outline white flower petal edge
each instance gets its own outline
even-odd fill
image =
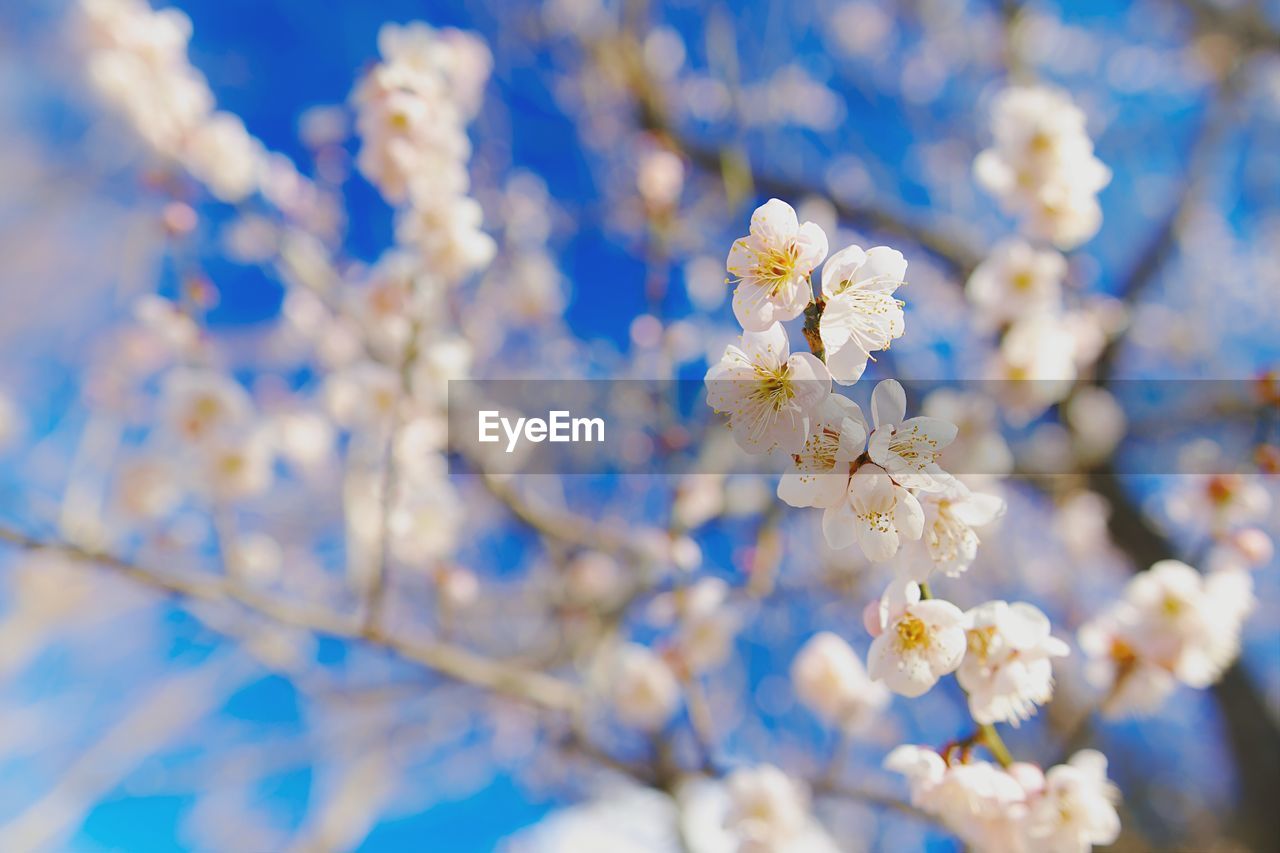
[[[901,336],[905,329],[902,303],[892,296],[897,287],[904,283],[907,264],[901,253],[888,247],[875,247],[865,252],[859,246],[849,246],[831,257],[823,268],[822,287],[826,303],[818,326],[828,365],[834,379],[841,384],[853,384],[861,378],[872,353],[889,348],[891,341]]]

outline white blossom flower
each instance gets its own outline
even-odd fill
[[[1044,791],[1030,802],[1027,820],[1027,836],[1035,850],[1047,853],[1086,853],[1095,845],[1110,845],[1120,836],[1120,821],[1116,808],[1119,792],[1107,778],[1107,759],[1096,750],[1082,750],[1074,755],[1067,764],[1055,766],[1046,773]]]
[[[868,455],[872,462],[884,469],[898,485],[931,493],[946,490],[954,480],[937,463],[938,455],[956,438],[957,426],[941,420],[922,416],[906,419],[906,396],[901,384],[892,379],[879,382],[873,392],[871,403],[875,427],[868,440]]]
[[[1040,312],[1052,312],[1060,308],[1062,283],[1067,271],[1066,259],[1055,249],[1039,249],[1023,240],[1015,238],[1002,241],[994,247],[989,255],[972,273],[966,285],[966,295],[977,310],[977,320],[988,327],[997,327],[1027,315]]]
[[[193,486],[205,490],[219,501],[236,501],[260,495],[269,489],[274,479],[274,449],[268,429],[252,428],[231,433],[219,434],[199,450],[203,465]]]
[[[804,446],[809,433],[811,420],[830,393],[830,375],[822,362],[809,353],[791,354],[786,334],[781,325],[775,323],[763,330],[744,332],[739,346],[728,345],[720,362],[709,370],[706,377],[708,403],[716,412],[728,415],[734,437],[741,448],[752,453],[766,453],[776,449],[797,454]]]
[[[901,336],[905,329],[902,303],[893,296],[896,289],[905,282],[907,263],[900,252],[882,245],[864,252],[859,246],[850,246],[834,254],[823,267],[822,286],[825,303],[819,323],[819,331],[828,367],[836,381],[842,384],[852,384],[860,379],[873,352],[888,349],[892,340]]]
[[[235,115],[224,112],[215,112],[193,133],[187,142],[183,155],[184,164],[194,177],[207,186],[211,193],[221,201],[232,203],[242,201],[256,190],[263,167],[264,150],[260,142],[248,133],[242,121]]]
[[[841,395],[832,394],[824,401],[812,420],[809,434],[802,448],[792,455],[793,468],[780,478],[777,493],[779,498],[791,506],[827,508],[838,502],[847,494],[852,463],[864,450],[867,435],[866,424],[859,406]]]
[[[252,403],[247,392],[232,378],[212,370],[196,368],[178,368],[168,373],[163,380],[161,392],[165,421],[174,434],[188,441],[201,442],[219,434],[244,426],[252,415]]]
[[[1051,636],[1049,620],[1040,610],[1029,604],[992,601],[966,612],[968,649],[956,677],[967,693],[971,715],[980,724],[1007,722],[1015,725],[1034,714],[1037,705],[1046,704],[1051,697],[1053,684],[1052,658],[1065,656],[1070,652],[1066,643]]]
[[[1229,569],[1204,575],[1180,561],[1166,560],[1135,576],[1125,588],[1123,598],[1080,629],[1080,647],[1090,657],[1089,679],[1108,691],[1104,710],[1111,714],[1147,712],[1156,708],[1172,687],[1172,678],[1195,688],[1204,688],[1214,683],[1239,652],[1241,629],[1255,602],[1252,579],[1247,571]],[[1136,678],[1139,691],[1128,683]]]
[[[790,673],[794,689],[800,701],[827,722],[842,729],[857,729],[864,726],[889,703],[890,695],[886,687],[868,676],[862,662],[851,647],[836,634],[824,631],[814,635],[802,647],[793,661]]]
[[[711,577],[705,577],[690,585],[656,598],[651,604],[650,615],[659,623],[676,624],[675,645],[681,662],[693,673],[704,672],[722,664],[729,657],[740,622],[739,615],[728,601],[729,587],[722,579]]]
[[[463,510],[451,483],[440,471],[434,476],[428,475],[425,483],[403,482],[394,498],[386,524],[390,538],[391,553],[398,560],[410,566],[424,566],[451,554],[456,548],[459,528],[463,519]]]
[[[960,575],[971,565],[976,556],[979,539],[976,529],[990,524],[1003,515],[1006,508],[1005,501],[997,496],[972,492],[959,481],[955,481],[945,491],[921,495],[921,502],[925,519],[923,539],[934,568],[952,577]]]
[[[677,710],[680,699],[679,685],[676,677],[666,662],[647,647],[636,644],[627,644],[618,654],[611,695],[615,712],[625,725],[647,731],[660,730]]]
[[[1271,507],[1271,497],[1258,475],[1230,473],[1214,473],[1205,475],[1191,475],[1181,478],[1185,484],[1169,500],[1170,515],[1176,521],[1216,535],[1223,534],[1234,527],[1258,521],[1266,516]]]
[[[882,680],[889,689],[903,696],[916,697],[924,694],[943,676],[955,671],[961,664],[967,645],[964,614],[952,603],[937,599],[921,600],[920,586],[912,581],[902,584],[894,582],[883,596],[879,610],[880,633],[874,639],[868,655],[868,672],[872,678]]]
[[[1093,146],[1085,127],[1085,116],[1064,92],[1045,87],[1015,86],[1004,90],[995,100],[992,113],[993,147],[980,153],[973,167],[979,183],[998,198],[1006,211],[1023,217],[1032,234],[1052,241],[1062,248],[1073,248],[1094,235],[1102,220],[1096,194],[1110,182],[1112,172],[1093,155]]]
[[[735,770],[726,777],[729,807],[725,820],[726,827],[737,836],[739,853],[766,853],[777,850],[786,850],[786,845],[808,832],[810,820],[808,794],[804,787],[773,765],[763,765]]]
[[[867,559],[878,562],[890,559],[897,553],[903,540],[919,540],[923,531],[924,513],[919,500],[876,465],[867,463],[858,467],[851,477],[843,499],[823,511],[822,528],[827,544],[833,548],[846,548],[857,542]]]
[[[827,236],[813,221],[800,224],[793,208],[781,200],[771,199],[752,213],[749,235],[735,241],[726,262],[727,269],[736,286],[733,298],[734,314],[747,332],[763,332],[776,322],[794,319],[801,314],[812,299],[811,273],[826,256],[828,249]]]

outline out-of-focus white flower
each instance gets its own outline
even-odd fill
[[[448,281],[454,281],[485,268],[496,254],[496,245],[492,237],[482,230],[483,213],[478,203],[467,197],[450,198],[431,195],[398,212],[395,225],[396,239],[400,244],[415,247],[419,250],[429,271]]]
[[[1070,652],[1066,643],[1051,636],[1049,620],[1040,610],[1029,604],[992,601],[966,612],[968,649],[957,675],[958,682],[968,693],[970,712],[976,722],[983,724],[1006,722],[1016,725],[1033,714],[1037,705],[1043,705],[1051,699],[1053,685],[1052,658],[1065,656]]]
[[[279,543],[270,535],[260,532],[250,532],[237,537],[228,556],[229,567],[240,577],[259,583],[270,583],[278,577],[282,568],[284,556]]]
[[[1258,521],[1266,516],[1271,506],[1270,495],[1257,475],[1229,473],[1215,473],[1206,475],[1189,475],[1184,477],[1185,484],[1169,501],[1169,513],[1177,522],[1220,536],[1234,527]]]
[[[650,615],[658,622],[676,624],[675,647],[681,662],[691,673],[704,672],[722,664],[729,657],[741,618],[728,601],[728,585],[720,578],[704,577],[691,585],[655,598],[651,604]]]
[[[626,725],[648,731],[655,731],[662,728],[677,710],[680,699],[680,690],[677,678],[663,659],[646,647],[636,644],[627,644],[618,654],[612,689],[612,702],[619,719]]]
[[[224,112],[216,112],[195,131],[187,142],[183,157],[184,163],[194,177],[206,185],[215,197],[227,203],[240,202],[256,190],[261,172],[264,153],[261,143],[248,133],[243,123],[237,116]]]
[[[462,521],[462,510],[452,486],[445,476],[435,476],[426,483],[405,483],[393,503],[388,522],[392,554],[405,564],[421,566],[451,554],[457,543],[458,528]]]
[[[819,331],[828,366],[834,379],[841,384],[852,384],[860,379],[873,352],[888,349],[892,340],[901,336],[905,329],[902,303],[892,295],[905,281],[907,263],[899,251],[883,246],[874,247],[864,252],[859,246],[850,246],[834,254],[823,267],[822,286],[825,304],[819,323]]]
[[[1067,270],[1066,259],[1054,249],[1039,249],[1023,240],[1014,238],[1002,241],[995,246],[988,257],[974,270],[966,285],[966,295],[977,310],[977,320],[988,327],[997,327],[1033,313],[1057,311],[1061,304],[1061,286]]]
[[[586,551],[573,558],[565,568],[564,579],[566,591],[572,602],[600,607],[608,607],[619,601],[626,590],[625,574],[617,560],[609,554],[597,551]]]
[[[763,332],[776,322],[790,320],[800,315],[811,300],[813,294],[809,276],[826,256],[828,249],[827,237],[820,227],[810,221],[800,224],[793,208],[781,200],[771,199],[753,212],[749,235],[735,241],[726,262],[727,269],[736,286],[733,298],[734,314],[747,332]]]
[[[871,721],[890,701],[890,693],[882,683],[871,680],[858,656],[842,638],[831,632],[821,632],[810,638],[799,651],[791,666],[791,677],[794,689],[800,701],[829,723],[843,729],[857,729]]]
[[[1093,146],[1085,127],[1085,116],[1064,92],[1041,86],[1012,86],[997,95],[992,112],[993,147],[981,152],[973,165],[979,184],[999,199],[1004,210],[1022,217],[1031,234],[1050,240],[1063,249],[1072,248],[1093,236],[1101,224],[1101,212],[1096,196],[1110,181],[1112,172],[1093,155]]]
[[[447,608],[455,610],[471,607],[480,599],[480,582],[476,574],[461,566],[447,565],[441,567],[436,573],[435,580],[437,592],[443,605]]]
[[[933,418],[921,416],[906,419],[906,396],[901,384],[892,379],[879,382],[873,392],[871,403],[875,427],[869,438],[867,451],[870,460],[885,470],[901,486],[928,492],[939,492],[948,488],[955,480],[937,465],[937,457],[955,438],[957,431],[956,425]]]
[[[247,392],[233,378],[212,370],[195,368],[178,368],[169,372],[163,380],[161,392],[164,420],[174,434],[190,442],[202,442],[245,426],[252,414],[252,403]]]
[[[830,392],[831,382],[826,366],[810,353],[791,354],[788,339],[780,323],[775,323],[761,331],[745,331],[738,346],[728,345],[720,362],[712,366],[706,376],[708,404],[717,412],[728,415],[734,437],[741,448],[752,453],[767,453],[776,449],[797,454],[803,447],[809,434],[811,421]]]
[[[329,376],[325,382],[323,393],[327,409],[337,424],[345,429],[364,428],[385,428],[389,424],[402,395],[401,380],[393,369],[383,364],[371,361],[362,361]]]
[[[903,696],[916,697],[924,694],[943,676],[955,671],[961,664],[967,645],[964,614],[952,603],[937,599],[921,600],[920,586],[913,582],[902,583],[894,582],[886,592],[879,607],[879,633],[874,639],[868,655],[868,672],[872,678],[883,681],[890,690]]]
[[[197,451],[203,463],[203,475],[192,487],[204,489],[219,501],[236,501],[260,495],[269,489],[274,479],[274,449],[268,430],[260,428],[250,428],[235,432],[219,434]]]
[[[140,519],[149,519],[161,517],[174,510],[181,501],[183,492],[180,486],[177,473],[170,464],[160,459],[140,458],[122,464],[117,475],[115,491],[119,506],[130,516]]]
[[[946,470],[962,476],[993,477],[1009,474],[1013,468],[1013,456],[1002,433],[995,401],[984,394],[948,388],[940,388],[929,393],[923,401],[921,410],[924,415],[957,425],[957,437],[939,456],[938,463]]]
[[[1121,827],[1116,805],[1119,799],[1119,792],[1106,776],[1107,762],[1105,756],[1094,750],[1082,750],[1074,755],[1067,764],[1055,766],[1046,773],[1044,791],[1030,802],[1026,833],[1033,849],[1054,853],[1086,853],[1095,845],[1109,845],[1117,840]]]
[[[678,155],[666,148],[645,150],[641,155],[636,177],[637,190],[648,205],[659,210],[670,208],[678,201],[684,184],[685,169],[683,161]]]
[[[777,493],[779,498],[792,507],[831,507],[844,498],[848,490],[851,465],[864,450],[867,433],[866,424],[859,406],[841,395],[832,394],[824,401],[812,420],[809,434],[802,448],[792,455],[793,468],[780,478]]]
[[[1002,338],[998,354],[989,371],[990,379],[999,380],[998,390],[1006,406],[1006,417],[1025,421],[1035,417],[1048,406],[1066,397],[1077,376],[1076,339],[1062,317],[1044,313],[1026,316],[1011,325]]]
[[[895,482],[884,470],[873,464],[867,463],[858,467],[851,477],[843,499],[823,511],[822,528],[827,544],[833,548],[846,548],[857,542],[867,559],[878,562],[890,559],[896,554],[903,540],[916,540],[921,537],[924,523],[924,513],[919,501],[913,494]]]
[[[725,780],[730,802],[724,825],[739,839],[739,853],[764,853],[785,849],[788,844],[804,834],[809,826],[808,794],[804,787],[775,766],[767,764],[733,771]]]
[[[1089,679],[1108,691],[1103,710],[1110,715],[1150,712],[1162,702],[1176,680],[1198,689],[1212,685],[1239,653],[1241,627],[1255,604],[1251,575],[1239,569],[1228,569],[1203,575],[1180,561],[1166,560],[1135,576],[1125,588],[1123,598],[1079,630],[1080,647],[1090,659]]]
[[[934,568],[953,578],[962,573],[972,564],[980,541],[976,530],[992,523],[1004,514],[1006,507],[1005,501],[997,496],[973,492],[956,480],[948,489],[942,492],[922,495],[921,502],[925,519],[923,538]]]
[[[320,412],[310,411],[291,411],[276,415],[273,419],[276,444],[282,458],[289,463],[304,471],[314,470],[326,463],[332,457],[335,441],[335,430],[331,421]]]

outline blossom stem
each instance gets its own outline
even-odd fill
[[[922,600],[928,600],[934,598],[927,583],[923,582],[919,582],[920,595]]]
[[[1013,762],[1012,756],[993,724],[981,724],[979,729],[983,743],[996,759],[1002,768],[1008,768]]]
[[[821,339],[820,330],[820,321],[825,305],[825,301],[822,296],[818,296],[805,307],[803,333],[807,343],[814,356],[825,362],[825,349]]]

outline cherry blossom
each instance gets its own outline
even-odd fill
[[[615,712],[624,724],[644,730],[652,731],[662,728],[678,708],[680,697],[678,681],[667,664],[644,645],[628,644],[618,652],[612,690],[612,699]]]
[[[1037,706],[1047,703],[1051,697],[1053,683],[1052,658],[1065,656],[1070,652],[1066,643],[1051,636],[1049,620],[1040,610],[1029,604],[992,601],[969,610],[965,615],[967,623],[968,650],[957,672],[957,679],[968,694],[969,707],[974,720],[981,724],[1007,722],[1015,725],[1033,715]]]
[[[856,542],[869,560],[880,562],[890,559],[897,554],[903,540],[920,540],[924,524],[924,512],[918,499],[909,491],[897,483],[881,467],[868,463],[859,466],[850,479],[843,499],[823,511],[822,528],[827,544],[833,548],[846,548]]]
[[[959,576],[974,562],[980,542],[977,530],[993,523],[1005,513],[1005,500],[997,496],[972,492],[962,482],[954,481],[944,492],[922,494],[920,498],[925,518],[923,537],[933,568],[951,577]]]
[[[868,440],[868,454],[872,462],[880,466],[901,486],[928,492],[944,491],[954,480],[936,462],[939,455],[955,438],[957,430],[954,424],[923,416],[906,419],[906,398],[904,388],[894,380],[886,380],[879,383],[873,391],[871,403],[875,427]]]
[[[734,437],[740,447],[751,453],[766,453],[778,449],[788,453],[800,453],[809,435],[811,422],[830,393],[830,375],[825,365],[809,353],[791,354],[786,334],[781,325],[776,323],[760,331],[745,331],[738,346],[728,345],[720,362],[712,367],[706,375],[708,404],[718,413],[727,414]]]
[[[823,403],[813,418],[809,434],[802,448],[792,456],[793,469],[781,477],[777,491],[779,499],[794,507],[832,507],[847,494],[852,464],[864,450],[867,434],[866,423],[857,404],[838,394],[832,394]]]
[[[905,280],[907,264],[901,253],[888,247],[878,246],[865,251],[857,246],[850,246],[833,255],[823,266],[822,287],[825,303],[819,324],[819,330],[828,366],[834,379],[841,384],[852,384],[860,379],[873,352],[888,349],[891,341],[901,336],[905,329],[902,303],[892,295]]]
[[[879,610],[879,633],[874,639],[868,655],[868,672],[873,679],[881,680],[893,692],[909,697],[918,697],[929,691],[941,677],[955,671],[961,664],[967,645],[964,614],[952,603],[937,599],[922,600],[920,586],[913,582],[892,584],[882,599]]]
[[[856,729],[866,726],[889,702],[890,694],[883,684],[869,677],[860,659],[849,645],[836,634],[824,631],[814,635],[804,645],[794,659],[791,668],[792,683],[800,701],[829,723],[840,728]]]
[[[794,209],[784,201],[771,199],[753,212],[749,235],[735,241],[726,262],[727,269],[736,287],[733,297],[734,314],[747,332],[763,332],[776,322],[790,320],[799,316],[812,299],[813,293],[809,277],[826,256],[828,249],[827,236],[814,222],[799,223]]]

